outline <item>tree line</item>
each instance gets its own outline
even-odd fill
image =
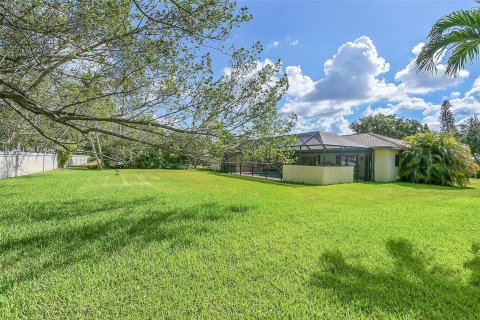
[[[421,132],[430,132],[431,130],[426,123],[424,124],[414,119],[408,119],[400,117],[394,114],[392,115],[377,114],[375,115],[367,115],[350,124],[350,128],[356,133],[374,133],[397,139],[403,139]],[[441,105],[439,119],[439,132],[452,136],[460,142],[470,147],[472,155],[480,165],[480,116],[476,113],[457,124],[452,110],[452,106],[449,100],[444,100]]]

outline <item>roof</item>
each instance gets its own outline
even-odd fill
[[[338,147],[364,148],[368,148],[368,147],[352,139],[348,139],[347,137],[325,132],[316,131],[312,132],[301,133],[297,134],[298,139],[294,147],[306,146],[312,149],[321,149],[325,146]]]
[[[392,138],[377,134],[371,133],[359,133],[361,134],[344,135],[343,137],[349,140],[355,141],[356,142],[369,148],[378,149],[405,149],[405,143],[401,140]]]
[[[332,147],[336,148],[340,147],[357,148],[384,149],[395,149],[400,150],[405,148],[405,144],[402,140],[396,139],[373,133],[365,133],[346,135],[336,135],[331,133],[316,131],[312,132],[299,133],[295,135],[299,138],[298,139],[294,147],[297,149],[302,146],[304,146],[311,150],[327,148]]]
[[[405,148],[404,141],[372,133],[366,133],[346,135],[336,135],[328,132],[312,131],[313,132],[296,133],[298,134],[288,135],[297,137],[297,141],[292,147],[298,151],[302,147],[311,151],[326,149],[350,148],[373,149],[395,149],[400,150]],[[243,144],[240,144],[236,147],[240,148]],[[266,139],[274,139],[273,138],[263,138]]]

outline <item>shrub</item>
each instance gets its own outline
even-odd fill
[[[152,149],[138,155],[135,159],[133,165],[134,168],[149,169],[178,169],[181,167],[183,158],[182,157],[172,153]]]
[[[460,143],[451,135],[444,133],[423,132],[409,137],[405,139],[409,147],[402,155],[401,160],[401,169],[400,174],[403,181],[443,185],[453,185],[464,186],[469,183],[469,178],[475,174],[479,169],[472,157],[469,147]]]
[[[65,167],[72,157],[74,153],[73,152],[63,148],[58,148],[60,149],[57,149],[58,160],[58,164],[60,168],[64,168]]]

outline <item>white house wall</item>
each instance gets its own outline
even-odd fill
[[[388,149],[382,149],[378,150],[374,150],[374,182],[393,182],[398,180],[399,174],[399,167],[395,167],[395,156],[400,154],[400,150]]]

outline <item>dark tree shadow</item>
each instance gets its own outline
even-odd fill
[[[473,258],[465,263],[464,266],[465,268],[469,269],[471,273],[470,276],[469,282],[473,285],[479,287],[480,287],[480,243],[473,243],[471,249],[471,253],[473,254]]]
[[[299,188],[306,187],[314,187],[319,185],[310,185],[302,183],[289,182],[270,179],[262,177],[254,177],[243,175],[232,174],[226,173],[216,173],[208,170],[208,174],[234,179],[242,180],[247,181],[254,183],[260,183],[273,185],[277,185],[285,187]]]
[[[92,262],[121,253],[124,248],[132,246],[141,250],[154,242],[164,242],[174,250],[181,250],[195,245],[196,239],[215,232],[216,222],[221,222],[250,211],[254,207],[242,205],[223,205],[216,203],[201,203],[188,207],[172,207],[158,201],[142,210],[134,211],[136,206],[152,201],[151,196],[137,199],[115,203],[107,200],[101,201],[97,199],[72,201],[68,200],[54,204],[48,202],[25,207],[23,214],[30,212],[43,212],[37,210],[50,209],[42,214],[31,214],[28,221],[47,223],[53,220],[57,221],[56,227],[36,230],[18,237],[6,237],[0,240],[0,293],[8,291],[16,282],[33,279],[47,272],[61,269],[80,262]],[[23,224],[27,221],[18,213],[7,216],[9,224],[14,225]],[[76,223],[76,219],[83,216],[82,222]]]
[[[407,240],[388,240],[386,247],[389,254],[394,260],[394,268],[389,271],[373,271],[357,263],[347,260],[340,251],[327,251],[322,254],[320,264],[320,270],[313,274],[310,283],[314,291],[328,289],[340,303],[355,307],[367,317],[378,316],[379,311],[388,315],[401,317],[408,313],[414,313],[417,318],[428,319],[478,319],[480,315],[480,287],[478,281],[480,277],[480,259],[479,252],[480,246],[476,246],[475,257],[466,263],[465,267],[471,270],[471,280],[467,285],[454,272],[440,267],[431,263],[431,259],[416,249],[412,243]]]
[[[133,209],[141,205],[153,202],[157,205],[162,205],[166,203],[160,202],[154,196],[144,196],[133,201],[127,200],[123,200],[109,201],[102,198],[95,199],[91,197],[76,197],[73,199],[66,199],[61,201],[55,200],[44,200],[40,202],[33,202],[24,204],[20,207],[14,208],[2,216],[2,220],[7,224],[19,224],[23,220],[24,223],[39,222],[58,221],[88,215],[94,215],[97,213],[104,213],[120,209],[124,211]]]

